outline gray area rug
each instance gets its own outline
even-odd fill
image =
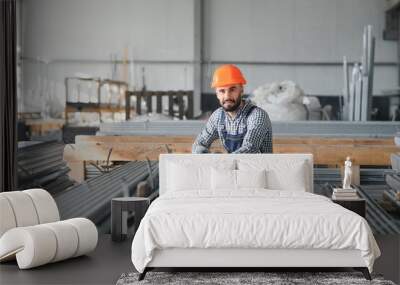
[[[238,284],[280,284],[284,285],[301,284],[323,284],[332,285],[363,284],[396,285],[392,281],[384,280],[382,276],[372,275],[373,281],[366,280],[361,273],[357,272],[148,272],[144,280],[138,281],[139,273],[132,273],[122,274],[116,284],[118,285],[149,284],[155,284],[159,285],[166,284],[178,285],[189,284],[221,284],[225,285]]]

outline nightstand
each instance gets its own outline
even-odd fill
[[[150,204],[150,198],[140,197],[120,197],[118,198],[113,198],[111,202],[111,235],[113,241],[121,241],[126,240],[127,234],[123,233],[123,229],[127,227],[127,220],[122,218],[123,212],[134,212],[135,226],[135,233],[138,228],[141,220],[144,216]]]
[[[352,211],[365,218],[366,214],[366,200],[361,198],[358,198],[354,199],[332,199],[333,202],[338,204],[347,209]]]

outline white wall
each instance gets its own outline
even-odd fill
[[[194,33],[197,29],[194,19],[195,0],[21,0],[23,4],[23,44],[24,66],[23,87],[25,111],[33,111],[42,109],[40,95],[47,92],[52,99],[53,108],[62,111],[65,99],[64,78],[80,72],[105,78],[111,78],[112,64],[108,62],[111,54],[117,53],[122,58],[124,48],[128,48],[130,57],[135,60],[134,73],[129,76],[130,83],[138,88],[142,87],[141,69],[145,67],[147,89],[193,89],[195,78],[192,61],[197,58]],[[359,60],[361,55],[363,25],[372,24],[377,41],[376,48],[376,61],[374,94],[380,95],[382,90],[398,86],[396,65],[379,65],[379,62],[397,63],[396,43],[382,40],[387,2],[381,0],[203,0],[204,4],[203,29],[203,92],[213,92],[209,87],[212,71],[219,62],[248,62],[241,65],[249,83],[245,91],[250,92],[260,84],[287,79],[297,81],[307,94],[324,95],[340,95],[342,88],[342,72],[340,63],[344,54],[351,61]],[[302,65],[301,62],[336,62],[337,66]],[[49,62],[48,68],[33,59],[43,58]],[[153,63],[137,63],[141,60],[160,61]],[[287,63],[277,65],[272,62]]]

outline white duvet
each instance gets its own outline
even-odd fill
[[[136,269],[141,273],[152,258],[155,249],[176,248],[264,248],[339,249],[359,249],[367,266],[372,273],[373,261],[380,256],[380,252],[369,226],[365,219],[354,213],[334,203],[328,198],[318,195],[305,192],[285,191],[258,189],[250,189],[237,191],[212,193],[194,191],[174,192],[164,194],[151,204],[137,231],[132,244],[132,261]]]

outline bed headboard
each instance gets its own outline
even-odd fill
[[[313,192],[313,154],[160,154],[159,161],[159,194],[161,195],[168,191],[167,186],[166,188],[168,177],[167,173],[170,163],[180,164],[185,163],[205,164],[212,165],[217,162],[223,161],[234,162],[237,168],[239,164],[250,166],[253,164],[256,168],[258,164],[269,165],[273,166],[273,165],[279,164],[283,171],[285,167],[290,167],[294,164],[301,163],[304,167],[304,178],[306,182],[306,192]],[[290,179],[291,177],[284,176],[286,179]]]

